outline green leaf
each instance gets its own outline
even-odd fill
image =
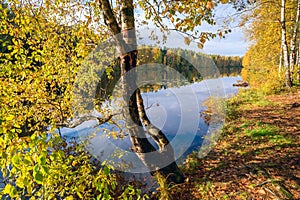
[[[39,170],[39,165],[35,165],[34,169],[33,167],[34,173],[37,173]]]
[[[104,173],[107,177],[110,173],[110,169],[106,166],[104,166]]]
[[[111,196],[109,194],[105,193],[104,195],[104,199],[111,199]]]
[[[28,159],[24,159],[24,164],[26,165],[30,165],[31,163],[32,162]]]
[[[46,163],[46,157],[44,155],[40,155],[42,156],[39,156],[38,161],[39,164],[41,165],[45,165]]]
[[[34,176],[34,181],[35,179],[36,183],[41,184],[43,183],[43,179],[44,179],[43,175],[39,172],[37,172]]]
[[[22,160],[18,155],[14,155],[16,156],[13,156],[12,160],[12,164],[16,167],[19,167],[22,161]]]
[[[114,190],[116,189],[116,183],[114,182],[113,181],[111,186],[113,191]]]
[[[48,175],[49,173],[49,167],[45,166],[41,166],[41,170],[43,174]]]

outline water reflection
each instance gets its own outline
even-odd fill
[[[209,126],[200,114],[202,112],[206,110],[206,108],[203,104],[204,101],[211,96],[214,85],[220,86],[220,81],[222,84],[222,88],[214,88],[217,90],[224,89],[224,97],[228,97],[235,94],[239,90],[231,85],[242,78],[239,75],[234,77],[224,77],[216,79],[209,79],[194,83],[177,87],[167,87],[167,85],[162,84],[152,85],[154,86],[146,85],[143,89],[142,97],[143,97],[147,115],[153,124],[162,129],[162,130],[171,142],[175,152],[176,158],[182,161],[182,158],[191,152],[198,149],[202,144],[203,138],[207,133]],[[117,124],[103,124],[95,128],[91,128],[97,123],[94,121],[88,121],[73,129],[63,129],[62,132],[69,137],[87,136],[93,133],[96,133],[96,137],[91,140],[90,151],[100,159],[111,157],[112,151],[118,157],[116,149],[124,153],[124,150],[131,153],[131,143],[129,137],[119,138],[106,135],[104,130],[118,132],[124,123],[120,117],[120,119],[116,117],[114,120]],[[139,160],[124,156],[113,161],[120,162],[125,165],[129,165],[131,164],[125,161],[129,159]],[[189,103],[194,100],[192,99],[196,97],[196,103],[199,107],[195,111],[195,105]],[[192,90],[195,95],[194,97],[188,95],[187,90]],[[135,163],[135,168],[144,167],[142,163]],[[184,99],[184,101],[180,101],[178,97],[179,92]],[[157,148],[156,144],[149,136],[149,141]],[[194,123],[198,124],[195,131],[194,129]],[[192,142],[186,142],[192,139]]]
[[[152,123],[162,128],[163,131],[171,141],[176,134],[181,134],[184,136],[180,143],[174,145],[174,148],[177,152],[184,148],[185,139],[189,135],[185,133],[187,133],[190,126],[190,122],[198,120],[199,117],[199,122],[196,135],[192,144],[184,154],[185,155],[189,153],[194,150],[198,149],[201,145],[203,140],[203,136],[207,133],[208,125],[200,114],[208,108],[202,103],[210,97],[210,93],[208,85],[212,85],[216,82],[221,80],[223,84],[225,97],[229,97],[237,92],[237,88],[232,87],[233,83],[242,78],[238,76],[236,77],[225,77],[218,79],[210,79],[177,88],[173,88],[161,89],[156,91],[150,92],[145,92],[143,95],[145,107],[148,108],[146,111]],[[186,110],[180,110],[181,106],[176,99],[173,91],[178,90],[184,93],[187,87],[191,87],[196,95],[200,113],[197,113],[197,116],[193,116],[194,112],[193,112],[195,108],[191,106],[190,109],[185,106]],[[181,117],[183,111],[190,114],[190,118],[184,119]],[[178,129],[181,123],[184,128],[183,133],[178,133]],[[189,97],[187,96],[185,101],[189,101]]]
[[[143,109],[146,108],[146,113],[151,122],[165,134],[170,143],[177,159],[205,144],[209,144],[207,139],[203,140],[203,136],[211,136],[224,122],[225,115],[221,114],[219,119],[211,118],[215,121],[208,126],[199,114],[207,108],[201,104],[209,97],[225,97],[228,91],[227,82],[227,78],[220,78],[220,71],[210,56],[197,53],[193,51],[178,49],[163,49],[145,46],[138,50],[138,67],[127,71],[121,75],[120,60],[111,56],[103,57],[103,55],[96,52],[87,60],[77,81],[76,86],[74,110],[79,118],[89,115],[96,115],[101,119],[114,115],[111,121],[94,128],[88,128],[88,125],[96,122],[90,121],[81,125],[82,129],[77,128],[78,132],[70,130],[68,136],[78,136],[82,138],[94,132],[96,136],[90,140],[89,151],[101,160],[109,160],[115,163],[122,163],[127,166],[134,162],[134,172],[143,172],[147,171],[135,153],[131,149],[130,139],[134,140],[144,136],[146,129],[149,134],[153,129],[146,125],[151,123],[143,123],[144,115]],[[138,104],[140,120],[144,127],[140,127],[136,130],[128,114],[128,103],[124,94],[138,94],[133,92],[141,90],[144,106]],[[156,140],[156,144],[149,136],[148,139],[152,144],[148,143],[146,148],[147,156],[160,144],[160,150],[162,145],[168,146],[169,142]],[[232,83],[228,83],[230,90],[237,90],[232,87]],[[133,142],[135,146],[140,148],[141,144]],[[219,62],[223,66],[230,63],[226,62]],[[129,138],[129,133],[136,134]],[[124,84],[130,80],[132,84]],[[231,82],[236,82],[236,76]],[[121,171],[128,171],[122,167]],[[236,66],[231,61],[231,66]],[[154,139],[158,138],[152,135]],[[140,98],[139,94],[136,99]]]

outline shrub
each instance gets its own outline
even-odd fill
[[[90,154],[84,148],[84,143],[79,143],[75,141],[67,142],[56,134],[47,135],[34,133],[31,137],[21,138],[16,137],[12,139],[9,138],[9,134],[1,136],[0,142],[1,144],[0,154],[1,154],[0,162],[5,184],[4,188],[0,189],[0,198],[8,197],[18,199],[22,199],[28,197],[31,199],[85,199],[114,199],[120,196],[125,197],[140,197],[141,191],[136,189],[130,185],[124,184],[121,191],[117,188],[118,183],[116,175],[112,172],[113,168],[92,158]]]

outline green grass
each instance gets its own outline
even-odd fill
[[[256,90],[248,89],[250,90],[241,90],[237,95],[230,98],[227,102],[227,115],[235,114],[239,111],[234,109],[236,109],[240,108],[240,104],[241,105],[243,105],[241,108],[250,109],[254,106],[262,107],[270,105],[275,105],[275,103],[266,99],[264,94]]]
[[[242,110],[250,110],[254,107],[262,107],[270,105],[275,105],[275,103],[270,101],[266,99],[264,95],[256,90],[252,90],[250,89],[248,90],[241,90],[236,96],[232,96],[231,98],[226,101],[226,119],[230,121],[234,120],[239,118],[239,112]]]
[[[186,171],[187,172],[191,172],[189,173],[195,172],[195,171],[198,167],[200,163],[199,156],[198,158],[198,153],[199,152],[195,151],[190,154],[189,154],[185,160],[185,162],[184,166],[180,166],[182,170]]]
[[[293,143],[293,139],[285,136],[280,133],[280,129],[278,127],[269,125],[269,124],[260,123],[256,123],[256,124],[258,127],[254,129],[247,129],[244,131],[246,135],[252,138],[253,139],[268,139],[268,141],[274,144],[289,144]]]
[[[269,139],[269,141],[275,144],[291,144],[295,141],[291,138],[289,138],[282,135],[277,135],[273,136],[273,137]]]
[[[245,133],[249,136],[255,139],[256,138],[268,137],[276,135],[276,133],[278,130],[278,128],[277,127],[273,127],[266,125],[268,126],[263,127],[259,127],[253,130],[246,129]]]

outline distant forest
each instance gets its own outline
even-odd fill
[[[218,67],[242,67],[242,61],[243,57],[237,56],[227,56],[215,55],[211,55],[212,58]]]
[[[142,48],[140,49],[138,58],[140,62],[139,64],[148,63],[160,63],[171,67],[181,73],[182,73],[190,79],[192,74],[195,75],[194,69],[192,65],[195,65],[201,68],[201,75],[209,73],[214,64],[216,65],[219,71],[221,76],[236,76],[241,74],[242,66],[242,61],[243,57],[237,56],[232,56],[210,55],[204,54],[190,50],[180,49],[181,48],[167,49],[162,49],[157,47],[151,46],[142,46]],[[209,76],[204,75],[205,79]],[[197,75],[197,79],[199,78]]]
[[[169,49],[163,48],[163,49],[153,46],[140,46],[138,57],[138,65],[137,72],[143,76],[137,76],[137,82],[145,86],[142,91],[147,88],[147,91],[155,91],[162,87],[176,87],[190,83],[198,82],[204,79],[214,78],[226,76],[237,76],[241,74],[242,66],[242,57],[236,56],[226,56],[202,54],[191,50],[186,50],[178,48]],[[109,67],[105,69],[110,72],[104,73],[97,87],[96,95],[96,99],[102,101],[110,95],[116,83],[120,78],[120,73],[119,62],[118,60]],[[147,67],[143,67],[143,65],[147,65]],[[154,81],[157,84],[153,84]]]
[[[228,56],[214,55],[210,55],[217,66],[222,76],[232,76],[236,75],[241,74],[242,67],[242,61],[243,57],[237,56]]]

